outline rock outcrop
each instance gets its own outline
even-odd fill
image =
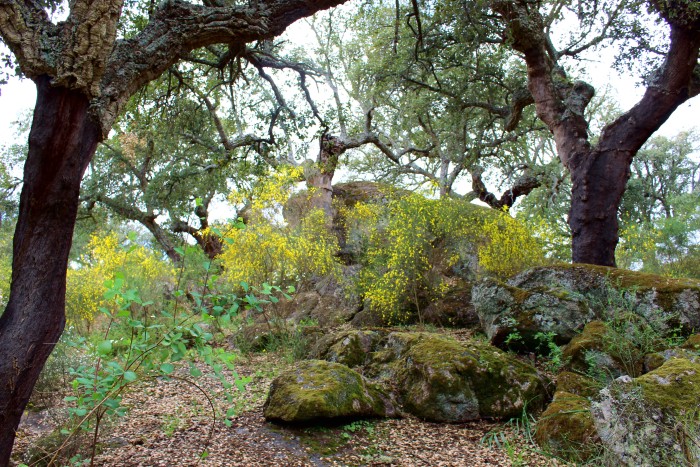
[[[620,465],[633,466],[681,465],[700,465],[700,364],[681,358],[673,358],[657,369],[637,378],[623,376],[601,391],[599,399],[590,405],[596,429],[604,445],[618,457]]]
[[[551,333],[556,343],[565,344],[583,329],[584,325],[593,320],[616,320],[626,313],[634,313],[660,334],[669,334],[678,330],[687,334],[700,327],[700,281],[689,279],[676,279],[600,266],[576,264],[533,268],[513,277],[505,283],[488,279],[474,286],[472,290],[472,301],[484,331],[495,346],[534,351],[537,343],[533,337],[540,333]]]
[[[539,375],[533,367],[485,343],[474,340],[460,342],[446,335],[420,332],[392,332],[384,330],[355,330],[324,337],[315,348],[313,356],[362,368],[362,373],[391,391],[405,411],[426,420],[452,423],[485,418],[506,419],[521,415],[524,409],[536,411],[543,407],[547,399],[547,380]]]

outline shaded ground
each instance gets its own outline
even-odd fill
[[[100,439],[102,448],[95,460],[95,465],[116,466],[292,466],[464,466],[559,465],[553,461],[519,446],[527,445],[521,437],[510,436],[509,441],[490,447],[481,440],[485,437],[493,438],[493,430],[501,430],[504,426],[487,422],[452,425],[428,423],[415,419],[363,421],[332,427],[282,427],[265,422],[262,413],[262,407],[270,382],[279,371],[280,365],[276,356],[257,355],[237,363],[238,374],[252,378],[246,390],[237,394],[234,403],[238,415],[231,418],[229,427],[220,419],[214,420],[209,402],[220,404],[219,413],[225,413],[224,399],[205,386],[210,383],[213,389],[219,383],[199,379],[198,387],[180,380],[154,380],[141,383],[125,396],[124,404],[130,408],[128,415],[103,430]],[[51,418],[41,414],[33,414],[21,425],[16,446],[16,460],[26,461],[28,446],[51,431]],[[89,454],[88,441],[76,450],[84,456]]]

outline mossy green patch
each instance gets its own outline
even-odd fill
[[[580,335],[576,336],[563,350],[562,357],[566,364],[566,368],[581,373],[594,373],[596,377],[607,378],[612,378],[625,374],[636,376],[642,373],[642,354],[633,343],[627,340],[625,336],[609,327],[606,323],[599,321],[592,321],[586,325]]]
[[[688,337],[688,339],[680,346],[683,348],[700,352],[700,333],[696,334],[694,334]]]
[[[351,330],[329,335],[323,338],[317,347],[314,351],[314,355],[328,361],[340,363],[352,368],[366,364],[371,358],[372,354],[376,349],[380,340],[387,334],[372,330]]]
[[[294,369],[286,371],[273,381],[269,394],[264,406],[264,415],[268,420],[288,423],[338,419],[372,417],[383,417],[395,415],[395,410],[388,395],[377,387],[369,383],[359,374],[343,365],[320,360],[303,361]]]
[[[536,423],[535,440],[543,448],[551,454],[576,462],[584,462],[601,450],[599,438],[596,431],[590,408],[590,402],[587,398],[569,392],[557,391],[552,402],[542,414]]]
[[[672,358],[655,370],[634,380],[642,387],[645,400],[653,403],[664,410],[682,413],[689,411],[696,411],[696,417],[700,417],[700,363],[683,358]]]
[[[462,422],[480,417],[507,418],[521,415],[524,408],[537,411],[543,404],[546,392],[544,382],[533,367],[487,344],[471,340],[462,344],[449,337],[426,333],[402,333],[392,337],[404,349],[398,352],[400,358],[395,362],[396,379],[399,383],[400,398],[408,411],[422,418],[437,421]]]
[[[583,374],[568,371],[564,371],[557,375],[557,392],[564,392],[574,394],[578,396],[589,398],[595,397],[601,388],[600,383],[590,377],[582,375]]]
[[[619,465],[699,465],[700,457],[700,364],[684,358],[671,358],[658,368],[638,378],[619,378],[601,391],[599,397],[591,403],[591,409],[599,435],[610,451],[617,455]]]

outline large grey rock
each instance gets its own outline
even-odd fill
[[[487,344],[475,341],[459,342],[447,336],[428,333],[391,333],[387,339],[385,355],[389,357],[388,376],[397,389],[397,399],[402,402],[405,410],[423,419],[438,422],[463,422],[484,417],[505,419],[522,415],[523,409],[536,410],[542,407],[546,399],[546,382],[533,367]]]
[[[625,314],[634,314],[660,335],[670,334],[680,328],[685,334],[700,327],[700,281],[688,279],[676,279],[607,267],[575,264],[533,268],[513,277],[505,283],[487,279],[476,285],[472,290],[472,300],[483,329],[494,345],[535,350],[538,343],[534,337],[540,333],[551,333],[558,344],[568,343],[589,321],[596,319],[611,320],[625,318]]]
[[[686,332],[700,328],[700,281],[692,279],[678,279],[615,268],[580,264],[564,265],[534,268],[514,277],[508,281],[509,285],[530,291],[543,290],[560,290],[579,295],[587,299],[599,318],[614,319],[610,314],[620,308],[627,307],[662,332],[678,325],[682,325]]]
[[[271,421],[287,423],[298,423],[376,417],[392,417],[397,415],[397,411],[390,397],[382,390],[369,382],[360,374],[341,364],[318,360],[309,360],[300,363],[294,368],[283,373],[273,381],[268,397],[264,405],[264,417]]]
[[[474,286],[472,290],[472,302],[483,329],[493,345],[503,348],[524,348],[530,350],[536,350],[541,342],[535,337],[541,333],[553,333],[555,342],[561,345],[571,340],[590,321],[596,316],[582,295],[564,290],[539,288],[535,290],[527,290],[509,285],[492,279],[487,279]]]
[[[328,334],[321,338],[314,347],[311,352],[311,357],[339,363],[343,364],[351,368],[364,365],[370,362],[381,341],[386,334],[385,332],[370,330],[350,330],[341,332]]]

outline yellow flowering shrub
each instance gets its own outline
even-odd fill
[[[481,227],[482,243],[478,250],[479,266],[489,273],[502,278],[508,277],[526,269],[544,263],[544,254],[541,241],[534,236],[526,225],[506,213],[499,213],[498,215],[486,220]]]
[[[160,258],[150,250],[140,245],[123,246],[115,232],[104,235],[93,235],[87,246],[87,252],[80,258],[80,266],[69,268],[67,274],[66,311],[69,324],[82,324],[89,328],[102,306],[106,308],[112,306],[104,299],[105,281],[114,279],[116,273],[120,272],[124,275],[126,287],[136,289],[144,299],[155,298],[162,292],[162,286],[173,279],[175,272],[170,264]]]
[[[232,286],[237,286],[242,282],[258,286],[264,283],[268,283],[282,286],[297,285],[316,276],[335,274],[340,266],[335,257],[338,249],[336,237],[326,229],[325,214],[320,210],[315,210],[303,218],[299,226],[293,229],[278,224],[264,216],[254,216],[252,220],[244,229],[229,229],[226,235],[224,250],[220,256],[224,269],[223,276]]]
[[[325,214],[320,210],[313,210],[302,217],[298,225],[290,227],[282,223],[282,209],[303,176],[303,168],[284,166],[277,169],[247,191],[232,191],[228,200],[235,204],[250,203],[249,223],[243,228],[228,228],[224,234],[225,246],[220,258],[223,266],[223,277],[235,288],[242,282],[257,286],[267,283],[282,286],[299,285],[315,276],[337,274],[340,265],[336,259],[338,248],[337,238],[329,230]]]
[[[661,232],[653,226],[643,224],[625,223],[619,232],[619,241],[616,251],[616,260],[618,267],[630,269],[634,268],[638,269],[642,266],[651,266],[657,263],[656,253],[657,253],[657,244],[661,239]],[[634,264],[639,262],[643,264]]]
[[[452,270],[468,275],[467,270],[480,274],[507,276],[543,261],[543,253],[539,244],[522,224],[505,213],[501,213],[463,201],[447,198],[431,199],[415,194],[390,199],[384,204],[359,203],[345,213],[349,250],[360,254],[363,265],[357,284],[360,293],[371,302],[373,309],[388,323],[404,322],[414,311],[419,313],[426,296],[439,297],[448,287],[445,276]]]
[[[230,193],[228,199],[234,205],[244,204],[249,200],[251,211],[254,213],[271,215],[270,211],[279,211],[284,203],[288,200],[296,184],[303,179],[303,168],[299,167],[285,166],[281,166],[265,177],[260,177],[260,182],[248,189],[235,190]]]

